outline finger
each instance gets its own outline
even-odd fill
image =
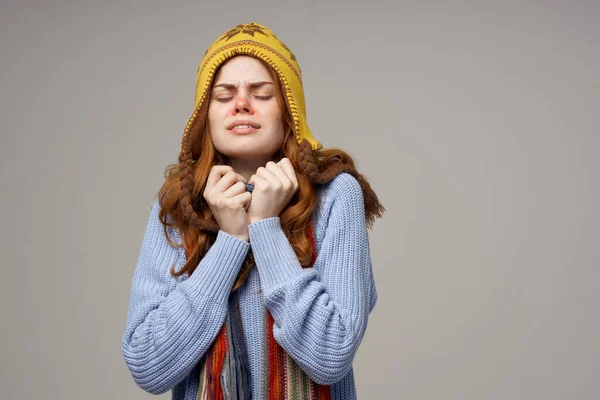
[[[236,172],[232,170],[227,173],[221,177],[213,189],[214,193],[223,193],[232,186],[239,182],[240,178]]]
[[[294,167],[289,159],[290,158],[282,158],[278,163],[283,171],[284,171],[292,182],[295,188],[299,187],[298,186],[298,182]]]
[[[278,165],[274,162],[273,161],[269,161],[266,165],[266,169],[275,175],[283,185],[292,185],[292,183],[286,172]]]
[[[246,190],[244,182],[242,182],[238,181],[231,186],[226,190],[223,193],[223,197],[228,198],[232,198],[241,193],[246,192]]]
[[[233,170],[232,166],[224,165],[216,165],[211,168],[208,178],[207,178],[205,191],[211,191],[219,181],[222,177],[224,175],[228,172]]]
[[[232,170],[223,175],[222,177],[216,184],[213,189],[216,193],[222,193],[224,192],[236,183],[240,181],[245,181],[244,177]]]
[[[265,180],[274,185],[279,186],[281,185],[281,181],[270,171],[264,167],[258,167],[256,175],[263,178]]]
[[[255,174],[254,176],[253,174],[249,182],[249,183],[253,184],[255,188],[258,187],[263,187],[264,184],[269,182],[267,180],[260,176]]]
[[[247,210],[250,204],[250,199],[251,201],[252,195],[248,192],[244,192],[230,198],[230,201],[232,201],[236,202],[240,204],[244,207],[245,210]]]

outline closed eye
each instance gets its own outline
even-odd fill
[[[253,96],[258,99],[265,101],[270,99],[274,96],[272,95],[268,95],[270,96]],[[216,98],[215,100],[219,101],[224,103],[229,101],[234,97],[227,97],[225,98]]]

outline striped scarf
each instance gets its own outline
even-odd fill
[[[229,296],[228,311],[224,325],[200,362],[199,386],[197,400],[246,400],[250,399],[287,400],[331,400],[331,387],[327,385],[320,385],[311,380],[307,375],[273,338],[273,317],[263,304],[262,308],[263,328],[261,355],[262,363],[262,374],[260,381],[258,394],[251,394],[250,369],[242,325],[239,301],[239,289]],[[307,233],[314,252],[310,268],[314,265],[317,253],[312,222],[308,222]]]

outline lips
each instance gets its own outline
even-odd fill
[[[230,124],[227,128],[228,130],[232,130],[235,126],[243,125],[247,125],[257,129],[261,127],[257,123],[247,120],[239,120]]]

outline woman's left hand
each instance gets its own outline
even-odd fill
[[[270,161],[263,167],[259,167],[255,174],[253,174],[248,182],[254,185],[252,196],[247,212],[250,222],[253,223],[267,218],[276,217],[282,212],[298,189],[298,182],[295,171],[291,162],[288,158],[283,158],[277,163]]]

